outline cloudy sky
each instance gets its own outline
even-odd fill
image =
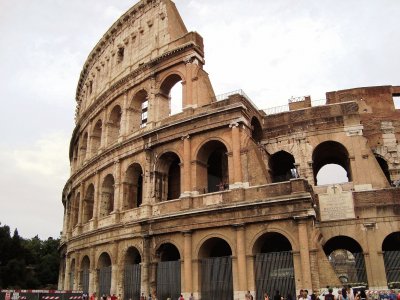
[[[261,109],[285,105],[289,97],[309,95],[315,100],[324,98],[325,92],[355,87],[377,85],[400,85],[400,0],[246,0],[175,0],[188,29],[199,32],[204,37],[207,69],[217,95],[242,88]],[[130,0],[0,0],[0,65],[1,104],[0,131],[0,222],[18,230],[20,235],[27,239],[37,235],[41,238],[58,237],[62,229],[63,207],[61,201],[61,192],[69,175],[68,146],[74,125],[75,91],[81,68],[92,48],[117,18],[137,2]]]

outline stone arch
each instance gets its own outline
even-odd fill
[[[399,270],[400,268],[400,231],[390,233],[386,236],[382,243],[382,249],[384,261],[385,270],[387,281],[388,287],[392,289],[399,288],[400,276]]]
[[[156,279],[157,287],[156,287],[158,299],[167,299],[169,296],[173,299],[177,299],[181,292],[181,255],[178,248],[173,243],[164,241],[155,249],[157,249],[155,253],[158,261],[157,264],[157,270]]]
[[[201,253],[200,255],[201,248],[207,240],[214,238],[220,239],[226,241],[232,251],[232,256],[234,256],[236,255],[235,251],[236,249],[233,241],[226,235],[219,233],[210,233],[201,238],[197,244],[197,245],[194,252],[197,258],[200,258]]]
[[[159,156],[157,163],[155,178],[156,182],[155,187],[156,191],[156,197],[157,201],[164,201],[179,198],[181,193],[181,159],[177,152],[169,151],[165,152]]]
[[[316,186],[318,184],[317,180],[317,176],[322,167],[333,164],[339,166],[345,170],[348,181],[352,180],[351,168],[350,164],[349,153],[345,146],[339,142],[333,141],[325,141],[316,146],[312,154],[313,166],[314,182]],[[338,182],[331,182],[334,183],[340,183]]]
[[[336,273],[340,281],[344,284],[351,284],[352,286],[363,285],[367,284],[367,278],[363,250],[360,244],[354,239],[352,237],[340,235],[331,238],[323,245],[323,249],[328,259]]]
[[[72,228],[73,228],[78,224],[79,216],[79,204],[81,196],[79,192],[78,192],[74,198],[72,206]]]
[[[108,144],[111,144],[117,140],[120,134],[121,126],[121,121],[122,111],[121,106],[117,104],[113,108],[110,113],[108,120],[107,127],[107,140]]]
[[[82,140],[80,148],[80,159],[82,163],[84,162],[87,156],[88,140],[88,133],[87,131],[83,133]]]
[[[292,251],[297,251],[298,249],[298,245],[295,238],[293,236],[289,231],[283,230],[281,228],[275,227],[277,228],[270,228],[262,230],[261,230],[254,235],[249,244],[247,251],[254,254],[256,249],[255,246],[257,242],[258,241],[264,236],[266,236],[270,234],[283,236],[286,240],[287,239],[290,244]]]
[[[139,251],[135,246],[130,246],[125,250],[124,261],[124,278],[123,282],[124,298],[127,299],[139,299],[141,290],[141,267],[140,263],[142,262],[141,256]]]
[[[93,155],[97,154],[97,152],[101,146],[102,135],[103,127],[102,120],[100,119],[96,121],[94,128],[93,127],[91,138],[90,136],[91,142],[90,140],[91,146],[91,151]]]
[[[255,271],[255,282],[257,299],[261,299],[261,295],[265,292],[272,295],[275,290],[279,290],[281,295],[295,295],[295,277],[293,257],[293,246],[287,237],[283,234],[272,231],[268,231],[259,236],[255,241],[252,247],[252,253],[255,257],[254,263]]]
[[[263,137],[263,132],[261,124],[257,117],[253,116],[251,120],[251,136],[252,138],[257,144],[260,143]]]
[[[73,151],[72,162],[72,166],[75,168],[79,167],[78,166],[79,158],[78,160],[79,156],[79,141],[77,140],[74,145]]]
[[[97,265],[98,269],[98,282],[97,284],[99,292],[99,296],[104,294],[107,295],[111,294],[111,288],[112,266],[112,261],[110,255],[106,252],[102,252],[99,257]]]
[[[196,185],[199,192],[203,193],[207,193],[221,191],[229,189],[229,176],[228,149],[226,144],[216,139],[210,139],[201,145],[196,155],[196,176],[197,180]]]
[[[389,184],[391,184],[391,180],[388,163],[387,162],[385,158],[377,154],[375,154],[375,157],[383,173]]]
[[[201,243],[198,254],[200,264],[199,269],[199,285],[202,299],[233,299],[233,287],[232,264],[232,259],[233,249],[229,243],[224,239],[217,237],[210,237]]]
[[[89,291],[89,283],[90,265],[90,260],[87,254],[82,258],[81,263],[81,273],[79,285],[82,287],[82,291],[88,293]]]
[[[183,74],[176,70],[175,70],[165,75],[161,81],[159,92],[160,100],[163,102],[168,101],[168,110],[166,111],[160,111],[160,115],[162,118],[167,117],[175,113],[182,111],[184,101],[183,97],[184,93],[183,86],[177,89],[176,93],[180,93],[176,100],[172,98],[172,94],[171,91],[176,87],[179,82],[184,82],[185,80]],[[166,106],[162,105],[165,110]]]
[[[297,170],[295,164],[295,160],[293,155],[283,150],[281,150],[271,155],[269,159],[269,166],[271,177],[273,182],[280,182],[287,181],[293,178],[298,178]]]
[[[101,192],[100,213],[100,217],[104,217],[110,214],[114,209],[114,189],[115,181],[113,175],[109,174],[105,176],[105,177],[102,184]]]
[[[132,98],[129,107],[128,115],[129,131],[132,132],[139,128],[145,127],[148,121],[149,105],[149,95],[146,89],[143,88],[136,92]]]
[[[139,163],[132,163],[127,169],[125,173],[123,184],[123,209],[125,210],[140,207],[143,201],[143,169]]]
[[[83,201],[83,216],[82,220],[83,224],[87,223],[93,218],[94,202],[94,196],[95,192],[94,185],[92,184],[90,184],[86,190],[85,197]]]

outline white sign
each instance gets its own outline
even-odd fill
[[[352,192],[347,191],[343,191],[341,185],[333,185],[328,187],[326,194],[319,194],[319,199],[320,213],[321,221],[326,221],[355,218],[354,205]]]

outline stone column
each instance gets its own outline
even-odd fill
[[[185,231],[184,233],[183,231],[184,237],[184,286],[183,290],[185,293],[184,298],[189,298],[191,292],[193,292],[192,263],[192,232],[190,231]]]
[[[191,136],[187,135],[182,137],[183,143],[184,141],[183,170],[183,178],[184,182],[183,187],[183,194],[184,196],[189,195],[192,189],[191,186],[191,142],[190,137]]]
[[[90,266],[89,285],[89,291],[90,293],[97,292],[97,284],[98,278],[97,269],[97,264],[95,255],[96,253],[94,248],[93,247],[90,251]],[[102,295],[96,295],[99,297]]]
[[[84,182],[81,182],[79,190],[80,195],[79,199],[78,210],[78,224],[77,224],[80,229],[82,226],[83,203],[84,199],[84,186],[85,188]]]
[[[309,240],[307,228],[307,219],[300,219],[297,224],[298,228],[299,242],[300,257],[301,261],[302,288],[305,289],[312,290],[310,259],[309,247],[308,242]]]
[[[146,295],[149,295],[150,291],[149,276],[150,256],[150,236],[144,236],[143,241],[143,259],[141,263],[141,294],[142,292]]]
[[[241,165],[240,146],[240,134],[239,123],[233,123],[229,126],[232,128],[232,152],[234,173],[234,186],[240,186],[242,183],[242,169]]]
[[[245,247],[246,243],[245,234],[245,228],[243,223],[235,225],[236,230],[236,234],[237,266],[237,270],[240,272],[237,272],[239,286],[239,291],[237,291],[239,299],[244,299],[247,289],[248,289],[247,284],[247,278],[246,255],[246,251]]]
[[[64,280],[65,280],[64,284],[64,288],[68,290],[70,289],[70,259],[70,255],[71,254],[67,253],[65,258],[66,260],[65,276]]]
[[[122,141],[122,138],[127,135],[128,131],[128,117],[129,113],[128,108],[129,110],[128,96],[128,92],[129,91],[125,90],[124,95],[123,108],[122,106],[121,113],[121,123],[118,141]]]
[[[365,234],[365,238],[367,242],[368,247],[369,248],[365,250],[368,251],[368,255],[364,255],[365,265],[367,273],[368,283],[370,289],[375,289],[380,290],[387,289],[387,285],[386,274],[384,264],[383,254],[378,248],[375,241],[379,239],[376,236],[376,224],[373,222],[370,223],[364,223]]]
[[[117,219],[118,217],[122,207],[122,202],[120,197],[121,191],[121,164],[119,160],[114,161],[114,179],[115,177],[114,186],[114,204],[113,211],[116,215]]]
[[[96,229],[97,227],[98,218],[99,214],[99,209],[101,193],[100,190],[101,190],[100,181],[100,173],[96,172],[95,175],[95,190],[94,194],[93,213],[93,229]]]
[[[103,108],[102,117],[102,128],[100,141],[100,145],[99,149],[101,149],[105,148],[108,142],[108,129],[107,122],[108,124],[107,115],[108,115],[106,106]]]
[[[116,295],[117,293],[117,284],[119,280],[119,275],[118,256],[118,243],[116,242],[114,242],[112,246],[112,256],[113,254],[112,261],[112,269],[111,284],[110,291],[111,295],[115,293]]]

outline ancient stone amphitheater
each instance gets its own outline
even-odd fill
[[[400,284],[400,190],[397,186],[400,178],[400,110],[395,108],[393,98],[400,96],[400,86],[367,87],[328,92],[324,103],[315,103],[308,97],[293,99],[281,110],[260,111],[243,92],[239,91],[216,97],[204,65],[203,39],[197,32],[188,32],[173,2],[169,0],[142,0],[118,19],[99,41],[87,58],[80,76],[76,94],[76,124],[70,144],[71,175],[63,190],[64,222],[60,251],[62,258],[59,279],[59,289],[101,294],[115,294],[122,299],[138,300],[141,293],[156,295],[158,300],[177,299],[181,292],[187,299],[191,292],[198,299],[212,300],[243,299],[248,290],[259,300],[264,292],[273,293],[277,288],[283,296],[296,295],[301,288],[314,289],[345,284],[366,285],[370,288],[388,288]],[[344,180],[330,184],[319,184],[319,171],[332,165],[345,172]],[[173,114],[171,90],[177,83],[182,93],[181,112]]]

